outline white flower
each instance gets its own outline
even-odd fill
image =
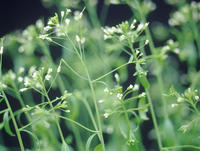
[[[18,78],[18,82],[22,82],[23,81],[23,77],[19,76]]]
[[[47,73],[49,74],[54,70],[52,68],[49,68]]]
[[[120,41],[123,41],[125,39],[125,35],[121,35],[119,38]]]
[[[35,72],[36,71],[36,67],[35,66],[31,66],[29,70],[29,74],[32,75],[34,71]]]
[[[59,65],[57,69],[58,74],[61,70],[61,65]]]
[[[44,31],[48,31],[53,28],[49,26],[45,26],[47,27],[44,27]]]
[[[199,100],[199,96],[195,96],[195,100],[199,101],[197,100]]]
[[[177,102],[182,102],[183,100],[183,98],[182,97],[178,97],[177,100]]]
[[[7,88],[7,85],[3,83],[0,82],[0,87],[5,88]]]
[[[23,92],[27,90],[29,89],[27,88],[22,88],[18,91]]]
[[[70,19],[66,18],[65,21],[65,22],[68,26],[70,22]]]
[[[137,84],[135,84],[133,88],[133,90],[139,90],[139,85]]]
[[[15,73],[11,73],[11,78],[13,81],[16,77],[16,74]]]
[[[46,80],[49,81],[51,77],[51,75],[47,74],[45,77]]]
[[[24,78],[24,83],[25,87],[29,86],[30,84],[30,79],[27,77]]]
[[[107,118],[108,118],[109,114],[108,113],[104,113],[104,117]]]
[[[149,42],[149,40],[146,40],[145,43],[146,46]]]
[[[76,41],[79,42],[80,42],[81,39],[80,38],[77,34],[76,37]]]
[[[24,51],[23,45],[22,47],[21,45],[18,49],[18,50],[19,53],[23,53]]]
[[[106,88],[105,87],[104,92],[109,92],[108,88]]]
[[[32,75],[33,79],[36,80],[38,75],[38,72],[34,72]]]
[[[124,94],[118,93],[117,92],[117,97],[120,101],[122,99],[123,95]]]
[[[167,45],[162,48],[164,50],[162,51],[170,50],[170,47]]]
[[[173,108],[177,106],[179,104],[171,104],[172,109]]]
[[[117,73],[116,72],[114,76],[117,82],[118,80],[119,82],[119,74]]]
[[[144,24],[140,23],[137,28],[137,31],[139,31],[143,29],[144,28]]]
[[[101,99],[97,102],[99,103],[103,103],[103,100]]]
[[[137,48],[136,50],[136,54],[137,56],[140,52]]]
[[[133,24],[131,24],[130,28],[131,30],[135,28],[135,25]]]
[[[41,88],[42,86],[38,81],[35,85],[36,88]]]
[[[79,20],[82,18],[83,12],[82,10],[82,12],[76,11],[75,11],[74,15],[74,19],[78,21]]]
[[[144,28],[146,28],[149,24],[150,23],[145,23]]]
[[[131,83],[128,88],[128,89],[132,89],[133,87],[133,85]]]
[[[138,96],[141,97],[145,97],[146,94],[147,93],[143,92]]]
[[[66,110],[67,114],[68,113],[72,112],[70,110]]]
[[[108,39],[108,35],[104,34],[104,40]]]
[[[65,12],[64,11],[61,11],[61,16],[63,19]]]
[[[4,47],[2,46],[1,45],[0,51],[0,55],[4,54],[3,53],[3,51]]]
[[[174,51],[177,55],[178,54],[180,53],[180,49],[176,48],[175,47]]]
[[[71,9],[66,9],[66,12],[69,13],[71,12]]]
[[[85,37],[81,38],[81,39],[80,43],[83,44],[85,43]]]
[[[19,73],[23,73],[25,70],[25,68],[24,67],[20,67],[19,69]]]

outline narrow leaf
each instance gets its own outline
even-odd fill
[[[61,151],[70,151],[70,149],[68,145],[64,142],[62,144]]]
[[[0,101],[0,103],[5,99],[3,98],[1,98]]]
[[[15,136],[15,135],[11,130],[9,123],[9,114],[8,116],[9,112],[8,111],[4,113],[4,117],[3,118],[5,131],[11,136]]]
[[[89,151],[90,150],[90,146],[91,142],[96,134],[96,133],[92,135],[88,138],[86,145],[86,151]]]
[[[103,149],[102,144],[98,144],[95,148],[94,151],[103,151]]]
[[[145,108],[143,110],[139,110],[139,115],[142,120],[148,120],[149,119],[146,114],[148,110],[147,109],[146,107],[145,109],[146,105],[145,97],[141,97],[143,98],[140,98],[138,106],[140,108]]]

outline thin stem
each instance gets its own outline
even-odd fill
[[[63,119],[64,119],[73,123],[86,130],[89,132],[96,133],[101,133],[98,131],[92,130],[75,121],[69,118],[63,116],[57,115],[56,116]]]
[[[158,128],[158,124],[156,119],[155,112],[153,107],[153,103],[152,103],[149,91],[146,87],[145,89],[145,93],[146,91],[148,101],[150,108],[150,110],[153,121],[154,126],[156,133],[158,146],[161,151],[162,148],[162,143],[159,130]],[[129,46],[137,62],[137,57],[136,57],[134,49],[132,44],[130,40],[129,41]]]
[[[87,68],[83,61],[81,60],[82,63],[84,67],[88,78],[89,84],[92,94],[93,102],[95,106],[95,108],[97,119],[99,130],[100,131],[99,134],[100,139],[102,146],[103,151],[105,151],[105,147],[104,142],[102,131],[101,123],[100,116],[97,104],[95,93],[92,81],[91,79]]]
[[[126,120],[128,125],[129,132],[128,133],[128,138],[130,138],[131,126],[129,118],[126,107],[125,106],[123,102],[124,101],[120,101],[123,111],[125,115]]]
[[[55,117],[56,113],[51,101],[48,95],[45,87],[43,82],[42,82],[45,95],[47,99],[51,109],[52,109],[52,110]],[[58,128],[58,129],[62,142],[65,142],[65,140],[60,126],[57,118],[56,118],[55,122],[56,120],[56,124]]]
[[[7,109],[2,110],[1,109],[0,114],[6,113],[5,112],[9,111],[8,107]]]
[[[10,113],[11,118],[13,122],[13,123],[16,133],[20,147],[21,151],[25,151],[23,143],[19,129],[16,121],[11,107],[9,102],[3,90],[2,89],[1,87],[1,93],[2,93],[4,98],[5,98],[6,103]]]
[[[92,81],[92,83],[96,83],[95,82],[100,80],[104,78],[110,74],[111,74],[121,68],[127,65],[135,63],[136,62],[128,62],[118,67],[103,75]]]
[[[200,150],[200,147],[192,145],[182,145],[178,146],[166,147],[161,148],[163,149],[161,150],[169,150],[181,148],[188,148]]]
[[[162,150],[162,143],[159,130],[156,118],[155,113],[152,102],[149,92],[146,88],[145,90],[147,97],[148,103],[149,101],[150,110],[152,118],[156,133],[158,145],[159,146],[159,150]]]
[[[156,55],[156,51],[152,37],[148,26],[145,30],[145,34],[146,34],[148,41],[149,39],[149,44],[150,50],[152,55]],[[161,78],[161,73],[160,71],[155,73],[158,80],[158,84],[160,89],[160,93],[161,95],[164,91],[163,82],[162,76]],[[168,118],[168,114],[167,109],[166,100],[164,96],[162,94],[161,96],[161,100],[163,105],[163,109],[165,118],[166,119]],[[144,23],[147,22],[145,17],[143,13],[142,14],[141,10],[142,12],[140,4],[138,1],[139,0],[135,0],[137,7],[138,5],[138,10],[141,18]],[[156,67],[156,68],[160,69],[160,64],[157,59],[156,61],[155,59]]]
[[[75,51],[75,52],[80,60],[82,65],[83,65],[85,71],[87,76],[90,88],[91,89],[92,97],[95,108],[97,119],[98,126],[99,128],[99,132],[98,134],[100,141],[101,142],[103,151],[105,151],[105,146],[103,137],[101,123],[100,116],[97,104],[95,93],[92,81],[90,77],[89,72],[81,56],[80,55],[78,50],[71,39],[69,37],[67,33],[66,36],[69,40],[73,47]]]

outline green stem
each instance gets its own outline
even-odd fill
[[[151,36],[151,34],[148,26],[145,30],[145,34],[146,34],[148,41],[149,39],[149,44],[150,50],[152,55],[156,55],[156,51],[153,40]],[[160,94],[162,94],[164,92],[163,81],[162,77],[161,76],[161,72],[159,71],[155,73],[158,80],[158,84],[160,89]],[[167,119],[168,115],[166,101],[165,97],[162,95],[161,95],[161,99],[163,106],[163,108],[165,119]],[[140,4],[138,1],[139,0],[135,0],[137,7],[138,5],[138,10],[141,18],[144,24],[146,21],[147,23],[146,18],[142,12]],[[157,59],[155,62],[156,64],[156,66],[159,70],[160,68],[160,64]]]
[[[95,106],[96,115],[97,117],[97,121],[100,133],[99,131],[99,135],[102,146],[103,151],[105,151],[105,146],[103,137],[101,123],[100,116],[97,104],[95,93],[92,81],[89,74],[88,70],[84,62],[81,60],[82,63],[84,67],[88,78],[89,84],[92,94],[93,102]]]
[[[156,133],[158,145],[159,146],[159,150],[162,150],[162,143],[159,130],[156,118],[155,113],[152,102],[149,92],[146,88],[145,90],[147,97],[150,108],[150,110],[152,118]]]
[[[1,93],[2,93],[4,98],[5,98],[6,103],[10,113],[11,118],[13,122],[13,123],[16,133],[19,143],[21,151],[25,151],[23,143],[19,129],[16,121],[11,107],[9,102],[3,90],[1,88]]]
[[[153,123],[156,133],[158,146],[160,151],[162,148],[162,143],[159,130],[158,128],[158,124],[156,118],[155,113],[151,99],[149,91],[146,87],[145,89],[145,93],[146,91],[148,101],[150,108],[151,115],[153,120]],[[129,42],[129,46],[134,56],[136,61],[138,60],[135,54],[135,52],[132,44],[130,40],[127,42]]]
[[[62,142],[66,142],[65,141],[61,128],[59,124],[59,122],[56,116],[56,113],[53,106],[51,101],[48,95],[45,87],[43,82],[42,81],[43,87],[44,92],[49,104],[51,109],[52,109],[55,119],[58,130],[61,138]]]
[[[200,147],[192,145],[182,145],[178,146],[166,147],[161,148],[163,149],[161,150],[169,150],[183,148],[188,148],[200,150]]]
[[[101,79],[102,79],[110,74],[111,74],[121,68],[125,66],[136,62],[128,62],[120,66],[105,74],[92,81],[92,83],[93,83],[100,80]]]

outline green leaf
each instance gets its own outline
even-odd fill
[[[139,80],[142,85],[145,89],[149,89],[150,85],[146,77],[147,76],[139,76]]]
[[[23,129],[25,130],[21,130],[22,133],[22,131],[27,133],[33,137],[37,142],[36,144],[38,145],[38,148],[40,148],[40,144],[39,140],[35,134],[30,131]]]
[[[1,122],[0,125],[0,131],[4,126],[4,122]]]
[[[149,119],[146,114],[148,111],[146,107],[147,107],[146,104],[145,97],[141,97],[143,98],[140,98],[138,106],[140,108],[145,108],[141,110],[139,110],[139,115],[142,120],[148,120]]]
[[[151,86],[150,85],[146,77],[145,71],[143,69],[140,65],[141,64],[136,64],[136,69],[138,73],[138,77],[140,82],[145,89],[147,89]]]
[[[100,144],[96,146],[94,150],[95,151],[103,151],[103,149],[102,144]]]
[[[68,145],[64,142],[62,144],[61,151],[70,151],[70,149]]]
[[[11,130],[9,123],[9,114],[8,116],[9,112],[8,111],[4,113],[4,117],[3,118],[5,131],[11,136],[15,136],[15,135]]]
[[[3,98],[1,98],[0,101],[0,103],[5,99]]]
[[[129,62],[129,63],[133,61],[134,58],[133,55],[131,55],[128,62]]]
[[[91,142],[96,134],[96,133],[92,135],[88,138],[86,145],[86,151],[89,151]]]

